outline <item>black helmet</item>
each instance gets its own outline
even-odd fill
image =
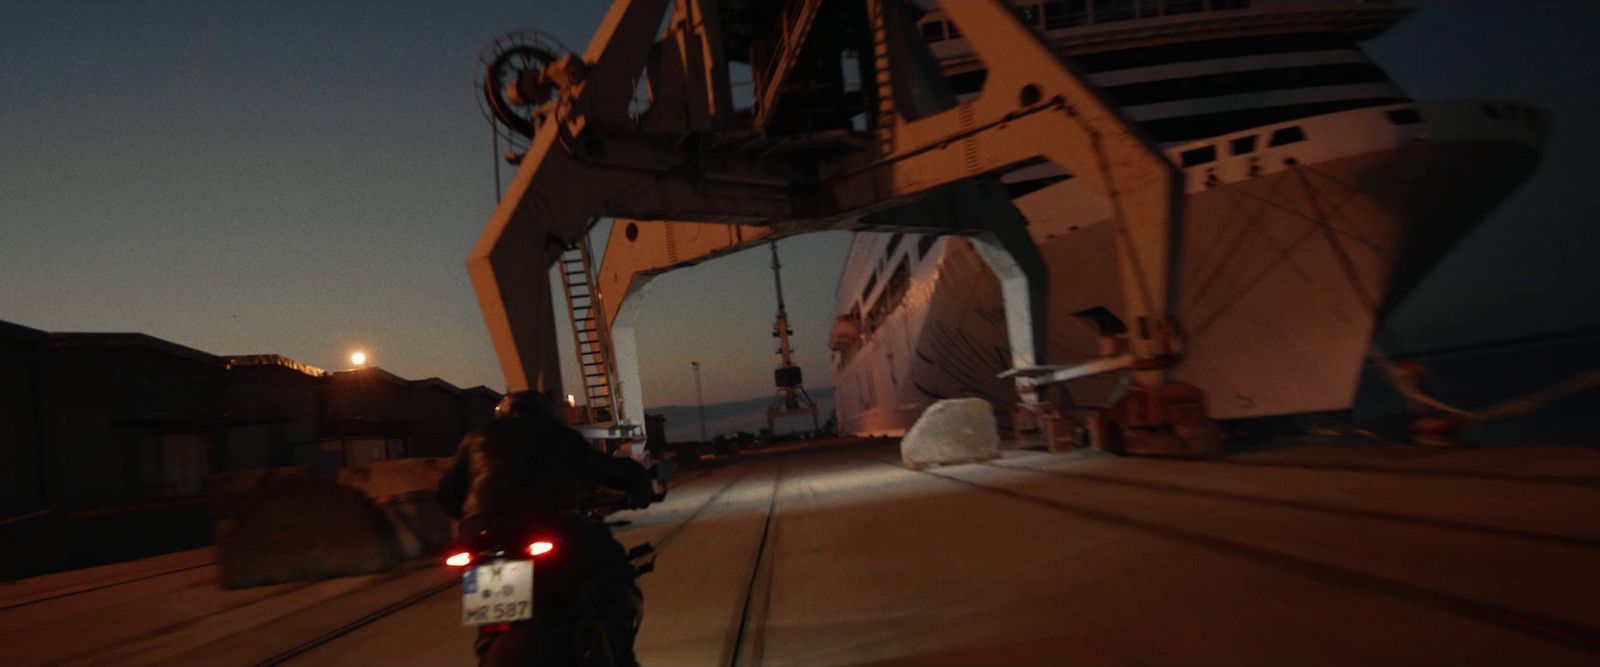
[[[525,390],[506,394],[497,405],[494,410],[494,418],[499,419],[522,418],[549,419],[555,419],[556,415],[550,398],[536,391]]]

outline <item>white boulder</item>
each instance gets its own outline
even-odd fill
[[[943,399],[928,407],[901,440],[902,461],[906,468],[917,470],[930,466],[986,460],[999,457],[999,433],[992,406],[987,400],[980,398]]]

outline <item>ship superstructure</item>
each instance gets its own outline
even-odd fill
[[[1184,171],[1186,198],[1178,276],[1177,320],[1185,350],[1173,378],[1203,389],[1211,417],[1229,419],[1343,410],[1349,407],[1375,327],[1452,247],[1538,165],[1549,124],[1545,112],[1514,103],[1488,100],[1425,102],[1413,101],[1358,45],[1405,18],[1411,9],[1394,2],[1249,0],[1083,1],[1013,3],[1020,18],[1038,31]],[[893,435],[905,431],[927,405],[944,397],[983,396],[994,402],[1003,420],[1018,399],[1014,384],[996,376],[1011,365],[999,285],[969,240],[953,237],[862,233],[854,240],[838,290],[833,347],[837,418],[844,432]],[[1008,173],[1004,184],[1049,265],[1049,354],[1051,363],[1082,362],[1117,355],[1117,339],[1138,324],[1128,320],[1115,259],[1111,202],[1051,164]],[[930,12],[917,24],[958,97],[980,91],[987,74],[940,12]],[[1105,404],[1128,386],[1125,372],[1075,380],[1057,401],[1081,406]]]

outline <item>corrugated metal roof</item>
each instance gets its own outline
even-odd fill
[[[448,382],[436,377],[432,377],[424,379],[411,381],[414,386],[418,385],[435,387],[456,395],[463,393],[463,390]]]
[[[9,322],[0,320],[0,337],[18,339],[34,343],[45,343],[48,339],[48,334],[45,332]]]
[[[253,355],[231,355],[223,358],[228,368],[260,366],[279,366],[287,368],[315,377],[323,377],[329,375],[329,371],[277,354],[257,354]]]
[[[372,376],[400,386],[409,386],[411,381],[375,366],[330,372],[327,376],[337,381],[347,381]]]
[[[58,347],[113,347],[122,346],[147,348],[200,363],[220,366],[224,362],[221,358],[198,350],[141,333],[109,333],[63,332],[49,334],[50,343]]]
[[[483,385],[479,385],[463,390],[463,393],[467,394],[488,396],[496,400],[502,397],[501,393]]]

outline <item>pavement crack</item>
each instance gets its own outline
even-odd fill
[[[218,564],[215,560],[203,563],[130,578],[84,588],[54,594],[21,602],[0,606],[0,611],[5,611],[88,593],[131,584],[211,566]],[[208,583],[202,581],[185,587],[199,586]]]
[[[1201,532],[1144,519],[1122,513],[1037,496],[971,481],[935,469],[916,472],[989,493],[1044,507],[1094,522],[1138,530],[1152,535],[1284,570],[1334,587],[1381,595],[1441,612],[1475,620],[1600,656],[1600,628],[1539,613],[1522,611],[1403,581],[1350,569],[1276,550],[1220,538]]]
[[[750,468],[745,468],[724,486],[713,494],[692,513],[677,524],[665,535],[653,543],[654,549],[658,555],[671,543],[682,530],[705,510],[715,504],[729,490],[749,474]],[[704,475],[694,477],[697,479]]]
[[[1456,531],[1480,533],[1568,547],[1600,549],[1600,539],[1550,533],[1470,522],[1293,500],[1257,495],[1214,490],[1162,482],[1138,481],[1091,473],[1041,470],[1024,465],[1002,465],[985,461],[987,467],[1138,489],[1262,505],[1269,505],[1320,513],[1404,523]]]
[[[459,580],[452,578],[447,581],[432,586],[396,602],[369,613],[333,630],[272,657],[258,664],[262,667],[279,665],[340,639],[360,629],[459,585]]]
[[[746,589],[744,593],[739,624],[733,638],[727,659],[728,667],[738,667],[742,665],[759,665],[762,659],[764,622],[770,607],[771,561],[765,556],[772,544],[776,542],[775,519],[781,491],[782,478],[786,460],[780,459],[774,476],[772,491]],[[766,589],[760,597],[760,604],[756,605],[758,588],[765,572]]]
[[[1560,486],[1570,486],[1592,490],[1600,487],[1600,475],[1522,475],[1415,469],[1379,466],[1330,463],[1294,463],[1221,459],[1194,461],[1200,465],[1220,465],[1250,467],[1283,468],[1319,471],[1349,472],[1481,481],[1491,481]]]

